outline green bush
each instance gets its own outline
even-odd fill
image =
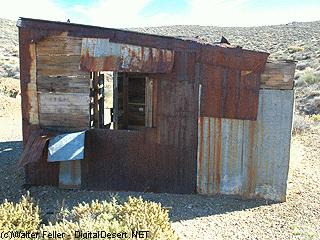
[[[23,231],[34,232],[39,229],[39,225],[41,221],[40,216],[40,212],[38,206],[33,202],[28,193],[28,195],[22,197],[19,203],[13,203],[6,200],[0,205],[0,229],[3,231]]]

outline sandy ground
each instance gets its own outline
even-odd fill
[[[24,180],[23,170],[18,170],[16,164],[22,151],[21,132],[21,115],[19,109],[12,105],[14,110],[5,113],[5,109],[1,109],[0,120],[0,200],[8,199],[16,202],[28,189],[34,198],[38,201],[44,216],[48,216],[64,202],[67,206],[72,206],[80,202],[95,199],[107,199],[114,195],[120,200],[124,200],[130,195],[141,196],[145,199],[159,202],[164,206],[173,208],[170,213],[174,228],[182,239],[320,239],[320,174],[319,170],[320,162],[320,127],[314,127],[310,130],[294,137],[292,143],[291,159],[288,184],[288,194],[286,203],[272,203],[267,201],[255,200],[245,201],[231,196],[211,196],[160,194],[124,192],[119,192],[67,191],[52,187],[32,187],[27,189],[23,188]],[[13,103],[19,105],[19,99],[15,99]]]

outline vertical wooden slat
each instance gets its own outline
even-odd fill
[[[119,95],[118,90],[118,74],[119,73],[115,72],[113,74],[113,127],[114,129],[118,129],[118,99]]]
[[[98,94],[99,88],[99,77],[98,72],[94,72],[93,75],[93,88],[94,92],[93,99],[94,119],[94,124],[92,125],[96,128],[98,128],[100,124],[99,123],[99,108],[98,110],[99,102]]]
[[[104,74],[100,74],[99,76],[98,91],[97,95],[98,93],[99,110],[99,128],[103,128],[104,126]]]

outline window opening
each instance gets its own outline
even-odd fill
[[[145,74],[137,73],[109,72],[93,72],[91,75],[90,93],[91,91],[90,114],[90,128],[97,128],[120,129],[133,130],[138,130],[147,127],[152,127],[152,82]]]

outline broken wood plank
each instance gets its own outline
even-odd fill
[[[271,63],[269,61],[266,65],[265,69],[261,76],[260,87],[260,88],[265,89],[293,89],[294,83],[294,77],[295,69],[296,65],[295,62],[285,62]]]

